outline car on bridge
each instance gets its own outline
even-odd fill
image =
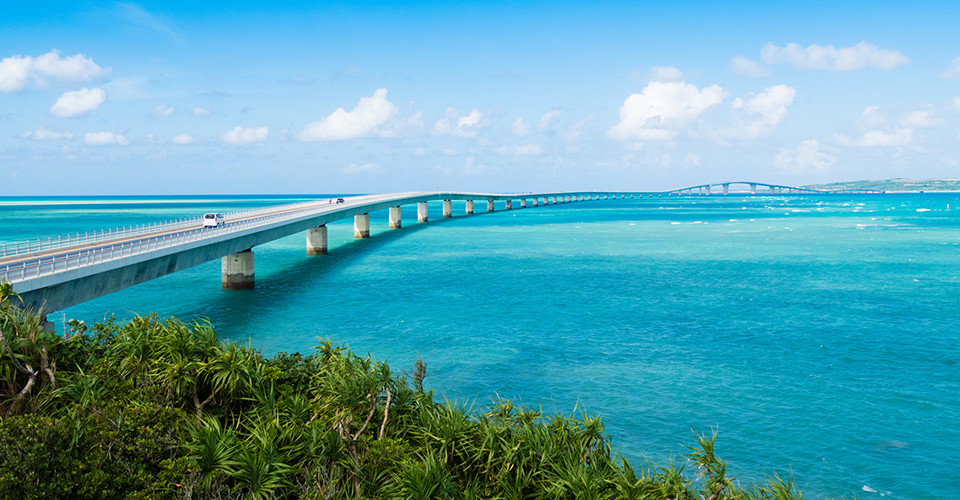
[[[203,215],[203,227],[219,227],[225,224],[225,219],[223,215],[218,213],[208,213]]]

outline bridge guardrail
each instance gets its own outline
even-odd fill
[[[202,223],[202,217],[195,217],[134,226],[101,230],[90,232],[69,234],[52,237],[17,241],[0,245],[0,258],[68,247],[155,232],[182,228]],[[227,213],[225,216],[228,221],[232,218],[255,216],[282,207],[288,207],[302,204],[317,203],[315,201],[290,204],[283,204],[238,211]]]
[[[120,258],[207,238],[216,235],[228,234],[250,228],[300,216],[310,212],[317,212],[328,206],[323,205],[303,209],[244,220],[218,228],[198,228],[183,232],[155,236],[62,254],[28,260],[19,263],[0,266],[0,281],[6,280],[12,283],[53,273]]]

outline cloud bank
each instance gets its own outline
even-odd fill
[[[64,83],[78,83],[102,79],[111,73],[111,68],[103,68],[82,54],[62,58],[59,51],[54,49],[46,54],[36,57],[17,55],[0,60],[0,92],[14,92],[23,90],[27,88],[44,88],[48,86],[51,79]]]
[[[348,112],[341,108],[315,122],[310,123],[296,136],[299,140],[308,142],[319,141],[332,141],[353,139],[377,135],[380,127],[392,118],[399,114],[398,108],[386,99],[387,88],[380,88],[370,97],[361,98],[359,102],[352,111]]]
[[[620,123],[610,128],[607,133],[608,137],[617,140],[648,140],[665,141],[674,139],[682,127],[696,119],[710,107],[720,103],[724,97],[724,90],[716,84],[701,90],[694,85],[683,82],[651,82],[641,92],[630,95],[620,109]]]
[[[244,128],[237,125],[234,129],[224,133],[220,137],[224,142],[235,145],[247,145],[266,141],[268,134],[268,130],[266,127],[252,128]]]
[[[101,89],[97,88],[93,89],[83,88],[81,90],[65,92],[55,103],[49,110],[50,114],[60,117],[73,118],[84,116],[97,109],[106,101],[106,93]]]
[[[780,47],[768,42],[761,50],[761,56],[767,64],[789,63],[796,69],[811,69],[831,71],[835,72],[855,70],[870,67],[887,70],[892,69],[900,65],[909,64],[910,60],[899,51],[880,49],[876,46],[862,41],[855,46],[838,49],[831,45],[821,46],[814,44],[804,48],[795,43],[789,43],[784,47]]]

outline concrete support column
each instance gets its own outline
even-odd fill
[[[318,227],[308,229],[306,237],[306,251],[307,255],[327,255],[327,227],[323,225]]]
[[[557,197],[555,196],[554,195],[551,199],[551,203],[553,204],[557,204]]]
[[[532,206],[537,207],[538,205],[539,198],[538,197],[534,197],[532,201]]]
[[[450,200],[444,200],[443,203],[443,216],[444,218],[448,218],[452,217],[452,201]]]
[[[604,194],[603,197],[604,200],[607,200],[608,199],[607,194]]]
[[[527,208],[527,200],[525,199],[521,199],[520,202],[520,208]]]
[[[512,208],[512,200],[509,200],[509,199],[505,201],[505,209],[507,210],[511,210]]]
[[[750,188],[751,194],[755,195],[756,193],[756,184],[750,184]]]
[[[465,213],[469,215],[474,213],[474,204],[473,200],[467,200],[466,203],[466,208]]]
[[[428,202],[418,202],[418,222],[428,222]]]
[[[355,238],[359,239],[364,238],[369,238],[369,214],[359,214],[354,216],[354,220]]]
[[[711,193],[711,188],[708,184],[708,186],[706,186],[705,191],[706,195],[708,195],[708,197]]]
[[[401,209],[400,205],[395,207],[389,207],[389,229],[398,229],[402,227],[401,214]]]
[[[255,288],[254,264],[254,254],[250,248],[241,252],[225,256],[221,259],[222,263],[221,267],[222,273],[222,289],[227,290],[252,289]]]
[[[729,184],[723,184],[723,195],[728,195],[729,188]]]
[[[494,212],[495,208],[494,201],[492,200],[488,200],[487,205],[487,211],[490,212]]]

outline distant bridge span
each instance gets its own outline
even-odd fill
[[[355,237],[369,237],[369,212],[388,209],[390,229],[402,227],[400,206],[418,204],[418,222],[428,221],[428,201],[443,201],[442,217],[453,217],[452,200],[465,201],[465,214],[474,214],[474,202],[487,203],[480,211],[493,212],[498,201],[505,210],[592,200],[643,197],[710,195],[713,186],[728,194],[730,185],[743,185],[753,194],[775,194],[830,193],[801,188],[753,182],[722,182],[666,191],[587,191],[503,194],[444,192],[412,192],[348,197],[343,204],[322,200],[277,206],[228,214],[224,226],[204,229],[200,218],[52,238],[3,245],[0,251],[0,282],[9,281],[27,306],[49,313],[216,259],[221,259],[223,289],[254,288],[254,247],[293,234],[306,231],[307,255],[327,254],[327,223],[354,216]]]

